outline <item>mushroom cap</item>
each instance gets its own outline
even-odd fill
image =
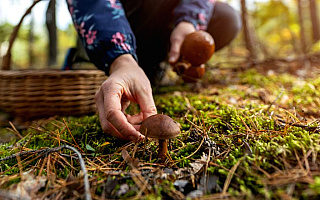
[[[204,31],[199,30],[187,35],[184,40],[181,47],[181,53],[182,59],[184,59],[191,63],[191,65],[196,66],[200,66],[200,65],[205,63],[210,59],[213,54],[215,49],[215,45],[214,40],[210,34]]]
[[[180,124],[173,120],[173,119],[166,115],[161,114],[157,114],[149,117],[145,119],[142,123],[140,127],[140,132],[144,135],[151,138],[164,139],[162,140],[174,138],[178,135],[180,134]]]

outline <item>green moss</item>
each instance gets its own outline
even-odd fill
[[[214,88],[209,86],[200,93],[191,92],[185,85],[180,87],[158,88],[154,97],[158,112],[168,115],[181,124],[182,135],[170,141],[169,154],[172,160],[168,162],[166,167],[187,169],[191,163],[197,161],[210,152],[210,161],[204,169],[218,177],[217,183],[222,189],[232,168],[239,163],[229,185],[228,192],[231,195],[244,197],[248,199],[257,198],[264,198],[279,199],[287,190],[290,184],[274,185],[267,181],[274,175],[280,172],[290,176],[291,170],[299,167],[299,161],[306,169],[306,159],[313,167],[318,165],[320,147],[319,123],[315,117],[301,116],[300,110],[317,113],[320,94],[319,90],[320,78],[311,78],[307,80],[302,80],[287,74],[264,75],[255,70],[249,70],[238,74],[235,79],[225,86],[216,84]],[[121,154],[122,149],[127,150],[130,156],[139,159],[139,163],[144,167],[163,169],[156,164],[158,151],[157,140],[147,140],[136,144],[118,140],[103,133],[97,115],[77,118],[73,117],[55,120],[36,129],[30,129],[22,133],[25,137],[24,148],[37,149],[57,146],[64,143],[74,145],[83,154],[88,166],[92,168],[97,165],[102,165],[112,171],[121,171],[122,175],[113,176],[120,179],[119,183],[127,183],[132,189],[130,193],[125,194],[122,198],[129,198],[135,196],[139,191],[135,181],[124,174],[131,170],[130,162],[124,160]],[[152,179],[148,177],[152,187],[148,195],[142,195],[140,199],[158,199],[165,195],[170,196],[176,191],[172,184],[178,177],[173,177],[164,180]],[[297,182],[292,198],[300,198],[317,197],[319,188],[319,177],[312,178],[312,183]],[[55,169],[55,175],[57,179],[65,179],[69,173],[76,174],[80,171],[78,160],[67,158],[64,162],[72,162],[72,167],[56,162]],[[0,162],[0,176],[18,174],[19,170],[17,166],[17,159]],[[97,180],[96,195],[103,193],[103,185],[109,176],[102,170],[92,170],[89,175]],[[16,139],[9,143],[0,145],[0,159],[21,151],[21,147],[11,147],[15,143],[23,143]],[[140,111],[139,105],[132,105],[126,111],[130,113],[136,113]],[[26,169],[36,166],[40,169],[41,164],[35,161],[23,167]],[[213,141],[216,146],[210,147],[207,141]],[[70,151],[64,150],[63,153],[70,155]],[[115,191],[120,188],[117,184]],[[9,185],[2,185],[3,189]],[[201,174],[194,176],[200,178]],[[41,174],[46,174],[45,169]]]

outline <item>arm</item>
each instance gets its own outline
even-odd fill
[[[155,105],[153,100],[150,82],[143,71],[139,66],[137,62],[137,57],[135,53],[135,38],[128,22],[126,18],[121,4],[119,0],[68,0],[68,4],[71,15],[79,36],[91,61],[100,69],[106,72],[109,76],[96,93],[95,99],[99,114],[100,121],[103,131],[118,138],[126,140],[136,140],[143,137],[138,131],[140,127],[139,125],[143,120],[149,116],[157,113]],[[141,109],[141,113],[131,116],[126,114],[125,110],[129,105],[131,101],[139,104]]]
[[[176,8],[174,12],[175,16],[175,24],[178,24],[183,21],[193,24],[197,31],[198,30],[205,30],[211,17],[212,12],[215,0],[182,0],[182,1],[178,7]]]
[[[78,35],[90,59],[95,65],[98,68],[102,70],[108,75],[109,73],[110,66],[117,57],[124,54],[131,54],[136,61],[137,57],[135,53],[136,46],[135,41],[135,37],[126,18],[123,8],[119,0],[67,0],[69,10],[75,27],[78,33]]]
[[[171,46],[169,54],[169,63],[175,63],[178,59],[180,55],[180,48],[185,36],[197,30],[206,30],[209,20],[210,20],[215,0],[183,0],[174,11],[175,18],[175,22],[176,26],[171,35],[170,42],[171,40]]]

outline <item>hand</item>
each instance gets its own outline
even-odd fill
[[[169,63],[172,64],[176,63],[178,60],[180,56],[180,49],[183,42],[186,36],[191,33],[196,31],[194,25],[188,22],[180,22],[175,28],[171,34],[170,40],[171,42],[171,46],[169,54]]]
[[[100,122],[104,132],[123,140],[137,140],[145,137],[137,130],[139,130],[141,122],[148,117],[157,113],[152,94],[151,86],[149,81],[143,70],[138,65],[134,58],[129,54],[125,54],[118,57],[112,64],[110,68],[110,75],[97,92],[95,98],[96,103],[99,113]],[[126,108],[129,106],[130,102],[138,103],[140,106],[141,112],[132,116],[125,113]]]

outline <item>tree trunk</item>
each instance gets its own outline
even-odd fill
[[[241,0],[241,7],[242,17],[243,31],[245,42],[246,47],[250,54],[250,59],[256,59],[257,57],[257,55],[254,46],[255,41],[254,36],[253,28],[250,25],[250,21],[249,21],[247,9],[246,4],[246,0]]]
[[[48,56],[48,65],[51,66],[56,64],[57,62],[57,37],[56,18],[56,8],[55,10],[56,1],[54,0],[50,0],[47,10],[46,15],[46,25],[48,30],[49,46],[48,51],[49,49]]]
[[[2,61],[2,65],[1,69],[4,70],[10,70],[11,66],[11,51],[15,40],[18,34],[18,32],[20,28],[25,17],[30,13],[32,9],[37,3],[41,1],[42,0],[34,0],[33,4],[26,10],[24,14],[21,18],[19,22],[14,28],[11,34],[10,35],[9,42],[6,54],[3,56]]]
[[[304,0],[298,0],[298,5],[297,3],[298,9],[298,17],[300,28],[300,36],[301,50],[303,54],[305,54],[307,50],[306,39],[305,33],[304,20],[304,16],[302,6],[302,4]]]
[[[314,42],[318,41],[320,38],[320,34],[319,21],[317,11],[317,2],[314,0],[310,0],[310,6],[309,4],[310,10],[310,17],[312,24],[313,41]]]
[[[34,46],[34,17],[32,13],[31,14],[30,26],[29,33],[28,41],[29,47],[28,46],[29,62],[29,68],[32,68],[34,64],[34,50],[33,52]]]

